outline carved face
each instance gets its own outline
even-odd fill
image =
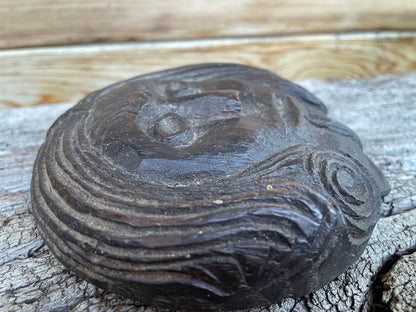
[[[93,110],[96,117],[90,122],[91,137],[95,138],[94,146],[101,148],[105,154],[130,172],[160,172],[168,179],[170,171],[176,180],[182,175],[188,181],[188,176],[204,172],[212,176],[229,176],[246,168],[254,161],[260,161],[278,150],[290,145],[287,138],[283,138],[281,134],[293,132],[301,121],[306,109],[296,104],[297,99],[281,95],[282,91],[274,86],[257,81],[251,81],[242,77],[224,77],[220,76],[191,82],[177,78],[173,80],[145,80],[122,85],[96,99],[96,103]],[[321,104],[316,99],[316,103],[307,103],[314,109]],[[276,76],[269,75],[278,83]],[[296,139],[297,135],[293,134],[292,138]]]

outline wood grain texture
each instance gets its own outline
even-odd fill
[[[389,75],[373,79],[333,81],[304,80],[299,83],[321,98],[328,107],[330,117],[351,127],[362,139],[365,151],[384,172],[393,189],[383,205],[385,217],[380,220],[362,257],[342,275],[323,288],[305,298],[284,300],[281,304],[254,311],[286,312],[291,311],[370,311],[382,303],[382,295],[376,291],[383,279],[382,272],[392,272],[386,279],[396,272],[390,261],[416,250],[416,211],[414,201],[416,194],[416,143],[414,139],[416,128],[416,73],[399,76]],[[0,305],[0,311],[41,311],[56,310],[79,311],[107,311],[112,310],[150,312],[152,309],[103,291],[79,279],[57,262],[43,243],[33,223],[29,191],[32,167],[37,150],[44,139],[47,130],[56,117],[69,108],[70,104],[4,110],[0,112]],[[400,308],[411,311],[413,302],[395,297],[400,299]],[[406,288],[407,293],[414,293],[415,288]],[[398,202],[401,209],[395,209]]]
[[[388,30],[407,30],[416,28],[416,3],[411,0],[388,1],[384,0],[347,0],[343,1],[333,0],[306,1],[294,0],[223,0],[212,2],[204,0],[189,1],[183,0],[170,1],[154,0],[139,0],[106,1],[90,0],[85,1],[43,0],[32,1],[18,0],[14,1],[0,0],[0,48],[74,44],[100,42],[148,41],[178,39],[231,37],[303,33]]]
[[[321,79],[371,77],[388,73],[405,73],[416,69],[416,32],[398,33],[334,35],[247,39],[182,41],[174,42],[97,45],[9,50],[0,51],[0,108],[14,107],[78,101],[87,94],[112,83],[141,74],[183,65],[210,62],[222,62],[239,63],[268,69],[290,80],[312,78]]]
[[[389,306],[392,312],[411,312],[416,310],[416,252],[402,256],[392,267],[390,271],[382,279],[384,289],[382,299],[385,304]]]

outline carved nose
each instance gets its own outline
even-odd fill
[[[241,103],[239,97],[239,91],[235,90],[217,90],[213,91],[176,98],[169,100],[170,104],[174,104],[176,108],[175,111],[191,123],[196,125],[200,125],[212,122],[212,121],[239,118],[241,111]]]

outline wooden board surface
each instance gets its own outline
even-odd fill
[[[59,0],[37,0],[33,1],[19,0],[0,0],[0,48],[75,44],[97,42],[152,41],[161,40],[230,37],[306,33],[330,33],[351,31],[400,30],[416,29],[416,2],[412,0],[399,0],[395,1],[381,0],[310,0],[306,1],[296,0],[220,0],[216,1],[196,0],[192,1],[182,0],[171,1],[155,0],[124,0],[120,1],[80,0],[71,1]]]
[[[416,248],[416,142],[413,137],[416,132],[416,73],[399,76],[391,75],[365,80],[328,81],[308,80],[299,83],[321,98],[328,107],[329,116],[351,127],[362,139],[365,151],[383,171],[392,187],[391,193],[385,198],[383,206],[384,216],[379,222],[363,255],[348,271],[323,288],[304,298],[286,300],[267,309],[253,310],[259,312],[360,311],[364,312],[383,311],[388,307],[393,311],[412,311],[413,298],[399,293],[403,286],[402,279],[394,280],[399,266],[401,276],[414,276],[413,266],[408,258],[403,258],[391,267],[401,255],[414,253]],[[67,104],[12,109],[0,111],[0,311],[121,311],[152,312],[152,309],[102,290],[81,280],[62,266],[51,254],[38,233],[32,219],[29,188],[33,162],[37,151],[45,136],[47,129],[58,116],[71,106]],[[405,293],[414,294],[416,283],[405,283]],[[383,289],[383,281],[388,284],[391,289]]]
[[[416,32],[411,32],[397,33],[326,35],[311,35],[292,37],[275,37],[251,39],[205,40],[147,43],[94,45],[6,50],[0,51],[0,108],[14,107],[78,101],[88,93],[118,81],[141,74],[183,65],[207,62],[226,62],[247,64],[271,70],[290,80],[313,78],[321,79],[371,77],[388,73],[403,73],[416,70]]]

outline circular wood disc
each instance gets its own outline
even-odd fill
[[[304,89],[265,70],[234,64],[200,64],[139,76],[92,93],[60,117],[50,129],[35,162],[32,181],[33,212],[37,226],[52,252],[67,267],[98,286],[151,305],[195,311],[233,309],[272,304],[284,298],[302,296],[322,286],[346,270],[361,254],[379,217],[381,200],[389,188],[382,174],[363,153],[360,140],[349,128],[329,119],[322,102]]]

